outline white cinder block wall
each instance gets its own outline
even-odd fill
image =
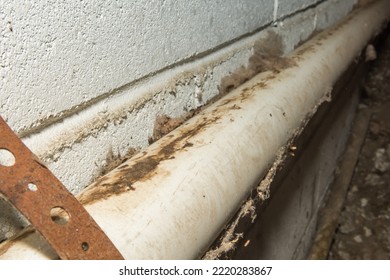
[[[148,138],[152,135],[155,120],[158,115],[181,116],[190,110],[198,107],[219,93],[220,81],[242,66],[247,66],[256,40],[267,38],[267,31],[273,31],[282,36],[285,54],[314,32],[333,25],[351,11],[358,0],[231,0],[203,1],[149,0],[37,1],[2,0],[0,4],[0,97],[1,115],[23,140],[48,166],[73,193],[77,193],[97,177],[100,167],[105,164],[108,151],[112,149],[115,154],[124,154],[130,147],[141,148],[148,146]],[[11,208],[0,200],[0,240],[12,235],[20,224]]]

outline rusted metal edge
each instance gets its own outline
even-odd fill
[[[21,212],[37,231],[43,236],[56,252],[61,259],[107,259],[114,260],[123,259],[121,254],[99,226],[79,202],[51,172],[47,167],[40,162],[37,158],[22,142],[0,116],[0,149],[8,153],[11,160],[7,162],[0,162],[0,193]]]

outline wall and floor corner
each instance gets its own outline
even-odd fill
[[[1,12],[1,56],[1,114],[23,140],[47,165],[74,194],[78,194],[99,176],[100,169],[107,164],[107,154],[124,155],[131,149],[146,149],[153,134],[156,122],[161,116],[180,117],[201,106],[228,88],[239,86],[232,74],[238,71],[250,72],[251,59],[271,38],[282,47],[276,53],[288,54],[312,35],[331,26],[346,17],[357,3],[353,1],[276,1],[214,2],[209,5],[196,1],[190,4],[173,1],[150,2],[142,1],[129,4],[125,1],[102,1],[99,5],[95,4],[67,2],[49,6],[37,3],[21,4],[5,2]],[[126,258],[198,258],[210,244],[210,236],[216,237],[219,231],[214,228],[199,234],[199,240],[189,247],[178,237],[177,244],[169,248],[155,246],[155,250],[144,246],[155,239],[158,232],[147,232],[138,245],[127,243],[149,224],[142,224],[124,240],[114,236],[123,225],[110,226],[106,220],[124,219],[128,221],[160,209],[151,203],[146,210],[137,207],[144,203],[163,198],[158,194],[152,195],[154,184],[150,178],[146,181],[139,180],[140,186],[147,183],[144,193],[133,198],[132,203],[125,202],[125,196],[112,197],[118,201],[122,200],[122,217],[113,217],[108,207],[97,206],[88,196],[88,191],[79,195],[89,211],[119,248],[127,246],[132,251],[123,253]],[[24,222],[3,200],[0,205],[0,239],[6,239],[17,233]],[[248,195],[247,189],[232,203],[228,214],[212,204],[212,199],[206,201],[214,212],[205,213],[221,227]],[[149,159],[165,161],[158,153],[159,147],[168,140],[162,139],[134,158],[134,163],[151,154]],[[22,258],[23,246],[17,243],[2,256]],[[35,251],[25,254],[26,258],[54,257],[48,247],[43,252]],[[279,71],[292,65],[279,66],[286,60],[274,58],[274,64],[263,70]],[[353,101],[343,117],[350,123],[353,110]],[[171,230],[158,224],[164,238],[175,233]],[[216,198],[227,195],[229,189],[206,195]],[[255,184],[261,174],[243,181],[248,185]],[[151,170],[155,177],[168,175],[158,168]],[[180,211],[191,211],[191,202],[186,200]],[[32,244],[40,244],[40,238],[30,235]],[[333,84],[325,84],[321,92],[329,91]],[[124,216],[125,212],[133,207],[132,217]],[[185,126],[197,125],[196,120],[185,122]],[[341,136],[341,143],[334,143],[338,152],[344,141]],[[172,182],[162,183],[161,189],[168,188]],[[204,160],[201,155],[194,153],[193,159]],[[178,173],[185,174],[190,172],[183,167]],[[199,143],[192,143],[187,147],[195,149]],[[269,168],[274,158],[264,163]],[[270,71],[266,71],[263,78],[268,78]],[[180,139],[175,132],[171,138]],[[224,179],[213,178],[222,184]],[[318,105],[314,101],[311,110]]]

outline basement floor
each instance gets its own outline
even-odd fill
[[[388,31],[376,60],[372,62],[372,66],[364,83],[365,95],[362,99],[360,106],[369,108],[372,113],[367,133],[349,188],[339,220],[339,225],[334,235],[332,244],[327,259],[390,259],[390,39]]]

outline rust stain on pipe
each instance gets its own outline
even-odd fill
[[[197,134],[211,124],[217,121],[221,116],[214,116],[210,118],[205,117],[198,123],[194,126],[184,131],[178,136],[173,139],[169,135],[165,138],[167,143],[162,144],[157,153],[153,154],[142,153],[140,158],[135,157],[119,166],[118,168],[97,180],[94,184],[89,187],[81,194],[78,197],[82,204],[89,204],[101,199],[105,199],[110,196],[122,193],[128,191],[132,191],[136,189],[133,186],[134,183],[140,181],[145,181],[154,175],[160,163],[167,160],[173,159],[175,152],[193,146],[193,143],[189,142],[190,138]]]

